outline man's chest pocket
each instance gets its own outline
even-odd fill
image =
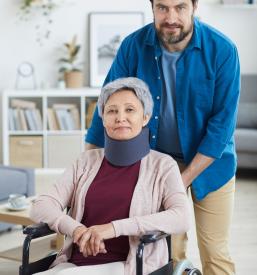
[[[192,102],[194,106],[205,110],[211,110],[212,108],[213,100],[215,85],[215,81],[211,79],[203,78],[192,78],[191,77],[189,86],[190,86],[189,92],[189,96],[190,102]]]

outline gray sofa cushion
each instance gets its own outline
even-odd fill
[[[34,171],[33,169],[23,168],[8,166],[0,165],[0,203],[5,203],[11,193],[19,193],[23,194],[27,196],[31,196],[35,194],[35,176]],[[2,231],[12,227],[13,225],[14,224],[0,223],[0,231]]]
[[[257,131],[257,103],[247,103],[243,102],[239,104],[238,116],[237,121],[237,127],[240,128],[256,128]]]
[[[252,153],[257,153],[257,130],[255,129],[236,129],[235,132],[235,136],[236,148],[237,152],[248,152],[254,154]]]
[[[1,169],[0,172],[1,177],[0,182],[0,191],[1,189],[0,196],[0,201],[2,200],[6,200],[11,193],[26,194],[27,194],[28,184],[28,179],[26,174],[22,171],[17,170]]]

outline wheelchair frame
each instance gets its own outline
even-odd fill
[[[173,263],[171,257],[171,235],[161,232],[153,232],[153,233],[145,235],[140,238],[140,242],[138,246],[136,257],[136,275],[143,275],[143,255],[144,247],[149,244],[157,241],[161,239],[166,238],[168,243],[169,255],[168,263],[166,265],[151,273],[148,275],[182,275],[185,271],[187,275],[201,275],[201,273],[198,269],[194,268],[190,261],[184,260],[178,263],[173,270]],[[43,223],[32,225],[26,227],[22,232],[27,235],[24,241],[23,245],[22,264],[19,268],[19,275],[30,275],[34,273],[41,272],[47,270],[56,257],[57,253],[55,252],[49,255],[44,258],[34,262],[29,263],[29,259],[30,245],[32,240],[38,238],[46,236],[55,233],[55,232],[50,229],[47,224]]]

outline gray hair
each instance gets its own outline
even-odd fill
[[[112,94],[121,90],[126,89],[134,91],[137,97],[141,102],[143,106],[144,111],[144,115],[149,115],[149,117],[151,117],[153,110],[153,100],[151,94],[147,85],[145,82],[137,78],[133,77],[128,77],[126,78],[120,78],[113,81],[102,87],[100,95],[97,102],[98,112],[99,116],[102,117],[103,113],[104,107],[107,101]]]

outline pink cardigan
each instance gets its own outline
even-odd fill
[[[150,231],[154,231],[158,230],[172,234],[186,232],[189,228],[190,213],[188,200],[184,188],[178,167],[175,161],[170,157],[164,154],[151,150],[149,154],[143,158],[141,162],[138,181],[134,191],[131,203],[129,218],[115,221],[112,222],[116,233],[116,237],[123,235],[129,235],[130,250],[125,265],[125,275],[131,275],[136,274],[136,251],[140,236]],[[80,221],[83,215],[85,198],[88,189],[99,169],[104,156],[104,149],[95,149],[84,152],[71,167],[67,169],[47,194],[40,195],[33,203],[31,210],[31,216],[32,220],[38,223],[43,222],[47,223],[52,230],[67,235],[63,249],[59,253],[54,265],[68,260],[71,254],[72,242],[72,234],[76,227],[81,225]],[[155,243],[147,245],[144,251],[144,275],[152,272],[167,263],[168,254],[166,240],[161,240]],[[63,211],[67,206],[71,207],[68,215]]]

